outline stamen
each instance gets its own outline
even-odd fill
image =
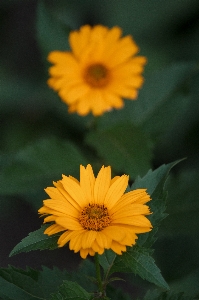
[[[83,228],[87,230],[100,231],[102,230],[110,224],[111,220],[109,215],[108,210],[104,205],[92,204],[90,204],[84,208],[81,213],[79,217],[79,221]]]

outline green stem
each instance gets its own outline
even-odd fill
[[[101,276],[100,267],[98,255],[98,253],[95,253],[94,259],[95,258],[96,274],[98,285],[99,290],[102,294],[103,292],[103,288]]]

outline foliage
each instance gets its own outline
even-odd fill
[[[0,108],[0,133],[1,137],[0,152],[0,208],[2,225],[0,231],[1,238],[0,267],[0,300],[22,300],[41,299],[45,300],[86,299],[161,300],[193,300],[199,298],[199,253],[198,230],[199,205],[198,198],[199,162],[198,152],[199,108],[198,104],[199,90],[199,43],[197,43],[199,28],[198,18],[199,4],[198,0],[138,1],[101,0],[47,1],[2,0],[0,4]],[[115,254],[111,249],[98,256],[103,285],[107,292],[106,296],[101,294],[96,283],[95,265],[92,258],[79,263],[77,254],[69,254],[68,244],[62,257],[58,254],[52,259],[46,255],[47,266],[43,266],[38,252],[38,262],[32,261],[30,251],[41,250],[56,250],[59,234],[49,237],[43,233],[47,225],[42,225],[36,212],[46,197],[44,188],[61,179],[63,174],[79,178],[79,164],[85,165],[91,162],[96,175],[102,165],[111,165],[114,175],[130,174],[129,191],[139,188],[146,188],[152,200],[148,204],[152,213],[148,216],[153,226],[153,231],[138,235],[137,245],[128,248],[121,256]],[[124,108],[106,112],[103,116],[95,118],[91,115],[84,117],[69,113],[57,94],[48,88],[47,84],[49,63],[46,58],[51,50],[70,51],[68,36],[70,31],[88,23],[92,24],[101,24],[111,27],[116,25],[122,28],[124,35],[132,35],[140,49],[140,55],[146,56],[148,61],[144,74],[144,83],[136,101],[125,100]],[[20,253],[25,256],[24,260],[16,257]]]

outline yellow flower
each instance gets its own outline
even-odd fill
[[[86,25],[81,27],[79,31],[74,31],[70,33],[69,40],[71,51],[54,51],[49,54],[48,59],[54,65],[49,69],[50,77],[47,84],[56,91],[57,91],[60,97],[69,107],[69,112],[76,112],[80,115],[87,115],[90,111],[95,115],[99,115],[114,108],[118,109],[123,107],[123,102],[122,97],[133,100],[137,98],[138,89],[143,85],[143,78],[141,74],[147,59],[142,56],[134,56],[138,53],[139,49],[131,36],[121,37],[123,31],[117,26],[110,29],[101,25],[93,26]]]
[[[144,233],[150,231],[152,227],[151,222],[144,216],[150,214],[149,208],[145,203],[151,200],[145,189],[138,189],[124,194],[128,184],[128,175],[116,176],[111,180],[111,167],[102,167],[95,179],[91,165],[87,165],[86,169],[81,164],[80,169],[80,181],[71,176],[63,176],[62,180],[54,183],[55,187],[49,187],[45,190],[51,199],[44,200],[43,205],[39,210],[39,214],[45,215],[44,223],[49,222],[54,222],[43,232],[49,236],[59,232],[63,232],[57,241],[60,248],[70,241],[69,248],[75,252],[80,251],[81,258],[86,258],[89,253],[92,256],[96,253],[102,254],[105,249],[111,249],[118,254],[122,254],[122,251],[126,251],[126,246],[131,246],[136,243],[137,233]]]

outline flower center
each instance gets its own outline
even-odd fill
[[[98,63],[90,66],[86,68],[84,75],[84,78],[87,83],[92,87],[97,88],[106,86],[109,81],[109,72],[107,68],[101,64]]]
[[[90,204],[84,208],[81,213],[79,217],[79,221],[83,228],[87,230],[100,231],[102,230],[110,224],[111,220],[106,207],[103,206],[105,205],[92,204]]]

